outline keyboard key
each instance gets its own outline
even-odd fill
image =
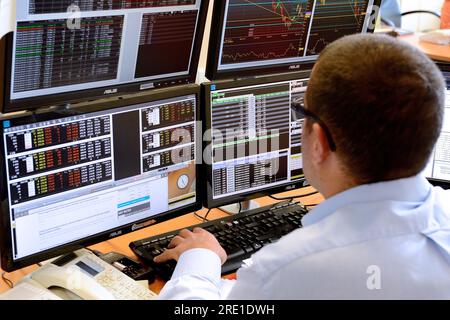
[[[269,234],[265,234],[261,235],[257,237],[256,236],[256,240],[261,241],[263,241],[271,237],[273,235]]]
[[[237,246],[233,247],[226,248],[228,249],[226,251],[227,255],[227,259],[233,259],[242,255],[246,253],[243,249]]]

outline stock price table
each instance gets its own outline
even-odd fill
[[[61,19],[38,21],[19,22],[17,26],[14,78],[14,92],[22,92],[97,81],[112,80],[117,78],[124,16],[106,16],[104,17],[82,18],[80,28],[68,29],[67,19]]]
[[[124,9],[143,8],[152,7],[173,6],[190,5],[195,4],[195,0],[105,0],[34,0],[30,0],[29,5],[29,13],[32,14],[59,13],[67,12],[68,8],[75,5],[81,11],[98,11],[105,10]]]

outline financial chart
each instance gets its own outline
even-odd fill
[[[82,18],[79,29],[66,29],[66,19],[57,19],[42,21],[32,21],[18,22],[16,37],[14,87],[15,92],[25,92],[29,91],[97,81],[116,79],[118,70],[124,16],[107,16],[103,17]]]
[[[330,43],[343,36],[367,31],[369,13],[375,0],[233,0],[229,0],[224,4],[224,10],[221,34],[221,45],[219,50],[218,69],[223,71],[244,68],[255,68],[281,64],[293,64],[304,61],[314,61],[316,56]]]
[[[286,1],[274,0],[270,1],[236,0],[231,0],[228,5],[227,20],[225,28],[222,57],[222,64],[239,63],[266,60],[293,58],[303,56],[314,3],[312,0],[302,0]]]
[[[314,16],[308,43],[307,55],[318,55],[325,47],[325,46],[341,37],[351,34],[360,33],[363,28],[366,17],[369,0],[317,0],[315,9]]]

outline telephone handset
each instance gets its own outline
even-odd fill
[[[41,296],[44,290],[63,299],[69,299],[108,300],[114,299],[129,300],[147,300],[154,299],[158,296],[147,288],[132,279],[111,265],[101,259],[86,249],[82,249],[54,261],[46,264],[23,279],[16,288],[9,291],[20,290],[30,292],[30,286],[35,286]],[[15,292],[17,296],[22,292]],[[11,291],[10,295],[15,293]]]
[[[115,298],[112,293],[78,269],[74,268],[67,268],[61,267],[51,264],[47,264],[36,271],[32,274],[31,278],[46,288],[57,287],[65,289],[72,292],[84,300],[114,300]]]

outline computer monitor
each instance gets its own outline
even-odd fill
[[[6,52],[5,88],[3,112],[7,112],[72,102],[77,102],[107,96],[139,92],[143,90],[190,83],[195,83],[209,0],[164,0],[102,1],[61,0],[19,0],[17,4],[17,20],[15,32],[8,34]]]
[[[325,46],[340,37],[351,34],[373,31],[381,0],[354,0],[350,1],[334,0],[297,0],[291,1],[275,0],[267,1],[225,0],[215,1],[213,20],[215,22],[212,26],[206,76],[211,80],[242,77],[253,75],[280,73],[310,69],[319,54]]]
[[[292,102],[304,99],[310,72],[298,72],[251,79],[220,81],[204,84],[203,89],[205,107],[204,136],[205,141],[204,156],[207,186],[204,206],[210,208],[240,202],[269,194],[281,192],[304,186],[305,180],[302,168],[302,145],[301,136],[304,119],[292,107]]]
[[[450,63],[447,64],[443,63],[438,64],[446,80],[446,100],[442,132],[438,140],[429,163],[425,171],[426,175],[432,184],[441,186],[447,189],[450,189]]]
[[[192,84],[176,88],[162,89],[136,97],[102,105],[96,103],[75,109],[31,114],[1,121],[2,132],[1,147],[2,162],[1,193],[2,204],[1,227],[1,261],[3,270],[11,271],[100,241],[118,236],[201,208],[201,199],[198,192],[196,156],[201,145],[197,141],[197,125],[199,86]]]

